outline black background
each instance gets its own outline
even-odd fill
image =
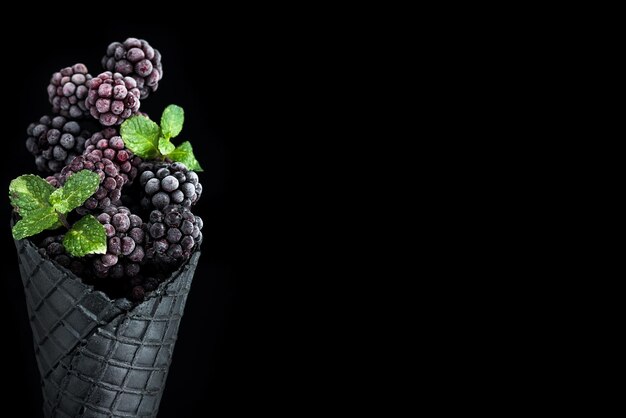
[[[199,175],[205,191],[194,212],[204,219],[204,241],[200,260],[181,326],[167,385],[161,404],[160,417],[204,416],[225,408],[233,412],[243,409],[271,411],[260,407],[278,394],[268,382],[280,380],[283,372],[274,355],[289,351],[288,345],[273,350],[270,322],[264,313],[276,310],[268,295],[273,292],[258,282],[271,280],[273,272],[265,268],[267,258],[281,260],[280,254],[272,254],[271,244],[260,239],[261,230],[268,233],[265,216],[269,211],[262,188],[269,188],[260,172],[270,151],[260,152],[259,142],[271,135],[260,120],[271,112],[258,95],[259,86],[271,83],[262,76],[268,71],[262,46],[249,31],[243,37],[236,29],[212,30],[206,27],[201,38],[196,33],[197,28],[174,28],[167,25],[143,25],[101,24],[77,36],[29,22],[29,40],[16,33],[3,33],[2,99],[4,103],[2,142],[5,155],[2,159],[0,218],[3,257],[1,291],[3,355],[10,360],[3,364],[3,373],[13,379],[3,401],[20,407],[20,417],[41,417],[41,399],[38,376],[16,258],[8,225],[10,210],[7,194],[9,181],[21,174],[35,173],[34,160],[24,147],[26,125],[51,111],[45,88],[53,72],[77,62],[85,63],[93,76],[101,72],[100,59],[110,42],[123,40],[130,36],[146,39],[162,53],[164,72],[158,91],[142,102],[141,109],[157,120],[166,104],[175,103],[185,108],[185,124],[179,140],[190,140],[205,171]],[[276,210],[288,212],[288,206]]]

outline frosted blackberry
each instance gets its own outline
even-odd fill
[[[96,133],[87,140],[85,144],[85,156],[95,151],[97,155],[100,155],[118,165],[120,174],[124,180],[124,184],[132,184],[138,172],[138,167],[142,161],[139,157],[134,155],[131,151],[126,148],[123,140],[116,129],[112,127],[108,127],[101,131]]]
[[[38,123],[31,123],[27,129],[26,149],[36,157],[35,162],[38,169],[43,172],[49,172],[58,173],[66,165],[71,162],[74,157],[81,154],[84,150],[86,140],[91,135],[90,132],[81,128],[81,124],[75,121],[71,121],[62,116],[57,116],[52,118],[48,116],[42,116]]]
[[[108,46],[106,55],[101,60],[103,68],[108,71],[120,73],[125,76],[129,76],[136,80],[140,93],[140,99],[146,99],[151,92],[157,91],[158,83],[162,79],[163,72],[160,52],[149,45],[147,41],[134,38],[129,38],[122,43],[118,42],[113,42]]]
[[[140,264],[143,260],[145,255],[144,247],[145,235],[143,228],[143,222],[140,217],[131,213],[126,207],[109,206],[96,218],[104,226],[107,238],[107,250],[106,254],[93,258],[93,271],[96,277],[102,278],[109,277],[117,279],[124,277],[136,277],[140,271]]]
[[[52,111],[66,117],[70,117],[76,119],[83,117],[89,113],[86,106],[85,101],[88,95],[88,88],[87,83],[92,77],[88,72],[87,67],[83,64],[78,63],[71,67],[67,67],[53,74],[47,89],[49,100],[52,105]]]
[[[137,82],[131,77],[125,77],[119,73],[112,73],[107,71],[88,81],[89,92],[85,102],[87,108],[92,116],[105,126],[119,125],[126,119],[137,112],[140,106],[140,93],[137,87]]]
[[[182,163],[145,163],[139,166],[141,172],[139,181],[142,188],[142,194],[141,207],[147,210],[156,209],[162,209],[171,204],[179,204],[187,208],[195,204],[200,197],[202,192],[202,186],[199,182],[197,174],[189,169]]]
[[[180,205],[168,205],[162,211],[158,210],[153,210],[150,214],[150,220],[146,225],[146,257],[160,263],[168,265],[173,265],[178,264],[183,261],[189,259],[196,246],[202,242],[202,235],[201,230],[203,226],[202,220],[196,216],[187,208]]]
[[[64,235],[46,237],[37,244],[40,254],[56,262],[62,266],[68,269],[78,276],[81,276],[85,271],[86,266],[84,260],[79,258],[75,258],[71,256],[66,252],[62,242]]]

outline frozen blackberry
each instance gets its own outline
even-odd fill
[[[197,174],[189,169],[182,163],[145,163],[140,165],[140,184],[142,188],[142,198],[141,202],[142,208],[147,210],[156,209],[162,209],[170,204],[179,204],[187,208],[195,204],[200,197],[202,192],[202,186],[199,182]]]
[[[67,67],[53,74],[47,89],[49,100],[53,107],[52,111],[66,117],[70,117],[76,119],[83,117],[89,113],[86,106],[85,101],[88,95],[88,88],[87,83],[92,77],[88,72],[87,68],[84,64],[78,63],[71,67]]]
[[[52,118],[48,116],[42,116],[38,123],[31,123],[27,129],[26,149],[36,157],[35,162],[38,169],[43,172],[49,172],[58,173],[66,165],[71,162],[74,157],[81,154],[84,150],[86,140],[91,135],[89,131],[82,129],[80,124],[75,121],[71,121],[62,116],[57,116]]]
[[[119,170],[120,174],[124,180],[124,184],[132,184],[138,172],[138,167],[142,161],[139,157],[134,155],[130,150],[126,148],[123,140],[119,134],[116,128],[108,127],[101,131],[96,133],[87,140],[85,144],[85,156],[95,151],[97,155],[101,155],[102,157],[110,160],[119,166]]]
[[[42,256],[45,256],[71,271],[78,276],[81,276],[84,272],[86,267],[85,264],[84,259],[74,258],[67,253],[62,243],[64,236],[63,234],[60,235],[47,237],[45,238],[37,244],[39,251]]]
[[[140,99],[146,99],[151,92],[157,91],[158,83],[162,79],[163,71],[161,61],[161,55],[158,50],[151,47],[147,41],[134,38],[129,38],[122,43],[118,42],[113,42],[108,46],[106,55],[101,60],[103,68],[108,71],[120,73],[125,76],[129,76],[135,79],[140,92]]]
[[[137,87],[137,82],[131,77],[125,77],[119,73],[112,73],[107,71],[89,80],[88,84],[89,90],[87,98],[85,102],[90,114],[104,126],[120,125],[126,119],[137,112],[140,106],[140,93]]]
[[[187,208],[180,205],[168,205],[162,211],[158,210],[153,210],[150,214],[150,220],[146,225],[146,255],[148,258],[167,265],[173,265],[189,259],[197,244],[201,243],[202,239],[202,235],[201,230],[203,226],[202,220],[196,216]]]
[[[140,264],[145,256],[144,245],[145,234],[143,228],[143,222],[139,216],[133,214],[124,206],[112,206],[105,207],[102,214],[97,217],[100,223],[104,226],[107,238],[107,253],[93,259],[93,266],[94,274],[100,278],[110,277],[118,279],[124,277],[136,277],[140,271]]]

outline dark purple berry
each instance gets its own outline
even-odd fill
[[[101,261],[104,266],[106,267],[110,267],[114,265],[118,262],[118,258],[116,255],[112,254],[106,254],[101,257]]]
[[[179,259],[182,257],[183,253],[182,247],[178,244],[172,244],[168,250],[167,253],[168,256],[175,259]]]
[[[191,236],[187,235],[180,241],[181,246],[184,250],[189,251],[192,249],[195,244],[195,242],[193,238]]]
[[[141,262],[143,259],[145,254],[143,249],[140,245],[136,245],[134,250],[130,254],[128,257],[131,261],[136,262]]]
[[[151,201],[154,207],[155,207],[159,209],[163,208],[166,206],[170,203],[170,199],[169,195],[163,192],[159,192],[152,197]]]
[[[163,237],[165,234],[166,230],[165,226],[161,223],[154,223],[150,228],[150,233],[151,237],[156,239],[159,238]]]
[[[134,251],[136,244],[134,240],[130,237],[126,237],[122,238],[121,245],[122,254],[124,255],[128,255]]]
[[[163,221],[164,217],[163,213],[157,210],[153,210],[150,214],[150,222],[154,223],[161,222]]]
[[[113,216],[111,221],[116,230],[120,232],[127,232],[130,226],[130,221],[129,216],[124,213],[119,213]]]
[[[128,234],[136,243],[142,243],[144,238],[144,231],[140,228],[137,227],[130,230]]]
[[[177,211],[173,211],[166,214],[165,219],[165,223],[170,227],[177,227],[179,226],[181,221],[182,221],[182,214]]]
[[[153,172],[149,171],[144,171],[141,176],[140,179],[140,184],[142,187],[145,186],[148,181],[149,180],[155,177],[155,175]]]
[[[115,255],[120,255],[121,251],[121,239],[117,236],[113,236],[108,240],[108,244],[107,251],[108,252]]]
[[[179,183],[177,179],[173,176],[169,175],[170,176],[167,176],[161,180],[161,188],[166,192],[171,192],[177,189],[179,185]],[[189,185],[193,187],[190,183]],[[187,185],[186,183],[184,186]],[[194,191],[195,193],[195,188]]]
[[[175,243],[181,240],[183,234],[182,233],[179,229],[174,228],[170,228],[167,232],[167,240],[172,243]]]
[[[154,194],[160,190],[160,182],[159,180],[155,178],[150,178],[152,179],[148,180],[144,188],[145,192],[149,195],[153,195]]]

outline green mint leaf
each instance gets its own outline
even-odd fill
[[[43,179],[35,175],[23,175],[11,181],[9,188],[9,193],[11,204],[22,217],[26,217],[32,212],[39,209],[45,208],[50,206],[49,201],[49,196],[56,189]]]
[[[184,164],[191,170],[200,172],[203,171],[199,163],[193,154],[193,150],[191,144],[187,141],[186,141],[176,147],[174,151],[168,154],[167,157],[177,162],[180,162]]]
[[[137,155],[145,159],[154,159],[160,157],[159,148],[160,129],[158,125],[145,116],[137,115],[128,119],[121,125],[120,132],[126,146],[129,149]]]
[[[65,235],[63,242],[64,247],[72,256],[81,257],[90,254],[105,254],[107,249],[106,234],[104,227],[96,218],[91,215],[86,215],[73,225],[73,226]]]
[[[176,137],[181,131],[183,126],[184,120],[184,112],[182,108],[176,105],[170,105],[166,107],[162,115],[161,122],[161,129],[164,137],[168,138]]]
[[[48,206],[29,212],[27,216],[18,221],[13,227],[12,232],[14,239],[19,240],[36,234],[57,224],[59,219],[58,215],[52,207]]]
[[[97,173],[87,170],[83,170],[74,174],[68,178],[63,187],[54,191],[50,196],[49,202],[53,205],[54,209],[63,214],[67,213],[83,204],[86,200],[96,192],[100,183],[100,179]]]
[[[171,143],[169,139],[165,137],[160,137],[159,140],[159,150],[161,154],[165,155],[169,154],[175,150],[175,146]]]

